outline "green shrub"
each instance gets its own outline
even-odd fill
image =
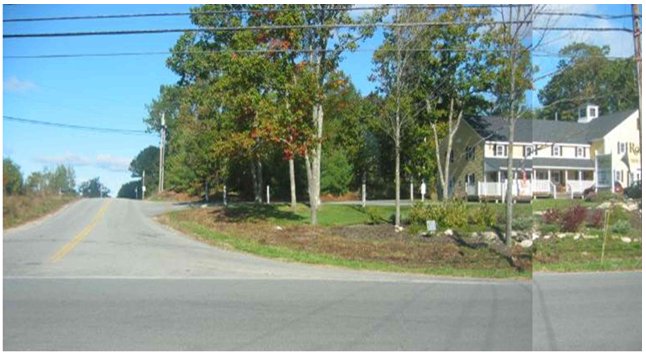
[[[439,228],[460,228],[466,226],[468,223],[467,205],[463,202],[458,200],[454,200],[448,202],[424,205],[420,203],[417,203],[413,205],[409,213],[408,218],[411,224],[425,224],[427,220],[435,220]]]
[[[347,154],[339,149],[328,153],[323,162],[321,173],[321,191],[324,193],[330,193],[334,195],[341,195],[347,193],[353,177],[353,167],[347,158]]]
[[[616,222],[611,226],[611,232],[617,234],[624,235],[628,234],[631,228],[631,226],[629,222],[625,220],[620,220]]]
[[[558,232],[559,231],[559,227],[557,225],[549,224],[544,224],[539,227],[540,232],[544,235]]]
[[[383,219],[379,213],[378,209],[374,207],[365,207],[364,209],[364,213],[366,213],[368,217],[369,221],[368,223],[372,225],[379,224],[383,222]]]
[[[468,210],[466,204],[461,200],[450,200],[446,205],[443,223],[442,227],[449,228],[460,228],[466,226],[468,223]]]
[[[521,231],[525,231],[530,230],[533,226],[533,218],[531,217],[517,217],[519,218],[514,218],[512,221],[512,229],[514,230]]]
[[[496,211],[492,207],[485,203],[481,203],[477,208],[472,209],[469,215],[469,223],[475,225],[480,226],[491,227],[496,224]]]

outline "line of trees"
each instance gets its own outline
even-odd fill
[[[198,195],[208,189],[222,191],[224,186],[240,198],[262,202],[266,184],[271,186],[273,196],[295,203],[297,199],[309,201],[312,224],[316,224],[321,193],[341,194],[359,190],[362,184],[368,184],[370,197],[396,197],[398,207],[403,180],[419,184],[423,180],[439,199],[449,199],[451,144],[462,117],[498,114],[509,118],[511,131],[516,119],[533,116],[523,100],[532,84],[531,45],[527,45],[529,24],[534,15],[527,6],[493,8],[460,6],[379,8],[358,18],[351,17],[349,5],[213,5],[196,6],[191,11],[191,22],[205,32],[186,32],[177,42],[165,64],[179,77],[177,84],[162,86],[158,97],[149,105],[145,122],[151,131],[160,131],[161,115],[165,115],[168,135],[166,151],[166,188]],[[605,88],[618,84],[629,75],[614,60],[589,63],[580,58],[598,58],[596,47],[579,44],[564,50],[563,55],[573,55],[572,59],[559,64],[560,73],[540,93],[541,102],[551,109],[571,110],[570,106],[558,107],[558,88],[579,98],[588,91],[565,90],[577,75],[608,66],[607,73],[590,81]],[[354,87],[349,77],[338,68],[343,54],[356,49],[360,41],[373,35],[377,24],[385,20],[402,25],[383,28],[384,40],[373,56],[371,78],[378,89],[364,96]],[[626,101],[611,98],[603,109],[611,110],[637,104],[629,92]],[[157,170],[146,170],[147,189],[156,184]],[[407,26],[406,23],[435,21],[450,24],[442,26]],[[327,25],[340,23],[362,25],[355,28],[335,28]],[[218,27],[238,27],[240,31],[209,31]],[[437,149],[445,141],[448,149]],[[533,112],[542,116],[552,111]],[[395,224],[400,224],[398,208]],[[127,188],[134,192],[135,183]]]
[[[52,170],[45,168],[41,171],[32,172],[26,179],[24,178],[19,165],[9,158],[3,158],[3,191],[5,196],[19,195],[36,196],[50,196],[55,195],[78,196],[79,194],[85,197],[109,197],[110,190],[101,183],[99,177],[91,179],[80,184],[78,190],[76,188],[76,175],[73,167],[60,164]]]

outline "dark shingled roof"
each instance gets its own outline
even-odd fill
[[[485,171],[487,172],[500,170],[501,168],[506,169],[507,165],[507,157],[503,158],[485,158],[484,161]],[[513,159],[512,164],[514,169],[520,168],[524,168],[524,170],[531,170],[533,164],[531,159],[526,160],[520,159]]]
[[[559,158],[542,158],[534,157],[532,162],[534,167],[538,168],[543,167],[555,167],[578,168],[594,168],[595,164],[594,160],[590,159],[581,159]]]
[[[514,136],[514,142],[549,142],[572,143],[586,144],[595,139],[601,138],[636,111],[634,110],[628,110],[601,116],[587,123],[581,123],[569,121],[537,120],[520,119],[516,121]],[[488,116],[490,117],[465,118],[465,122],[469,124],[482,137],[487,140],[508,141],[508,123],[506,119],[500,116]]]

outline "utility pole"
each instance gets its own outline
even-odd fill
[[[142,200],[144,200],[145,194],[145,170],[143,170],[142,179]]]
[[[633,26],[634,46],[635,56],[635,60],[637,68],[637,77],[638,93],[639,103],[638,110],[639,108],[638,117],[639,144],[640,152],[640,167],[643,167],[642,160],[643,153],[642,146],[642,75],[641,66],[642,62],[641,57],[641,36],[640,23],[639,4],[632,4]]]
[[[159,162],[159,175],[158,192],[162,192],[164,189],[164,155],[166,135],[165,115],[162,111],[161,122],[160,142],[160,146],[159,151],[160,151]]]

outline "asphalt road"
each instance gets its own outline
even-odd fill
[[[204,245],[159,225],[150,218],[154,215],[178,207],[171,204],[118,200],[83,200],[40,222],[9,231],[4,237],[4,350],[301,350],[433,350],[456,349],[490,350],[531,349],[531,283],[524,282],[441,279],[421,276],[356,271],[275,261]]]
[[[533,273],[533,350],[632,350],[637,351],[641,350],[642,322],[641,272],[624,272],[620,273],[579,273],[567,274]]]
[[[113,199],[79,201],[46,219],[6,232],[3,239],[4,259],[3,346],[5,350],[531,350],[537,333],[536,323],[532,323],[532,283],[525,281],[467,280],[387,273],[354,271],[337,268],[283,262],[211,247],[191,239],[156,223],[152,216],[182,206],[172,204]],[[549,295],[560,278],[540,283],[550,319],[551,342],[561,347],[558,319],[565,311],[555,315],[551,308],[560,306]],[[618,340],[635,345],[631,332]],[[627,319],[618,317],[615,326]]]

